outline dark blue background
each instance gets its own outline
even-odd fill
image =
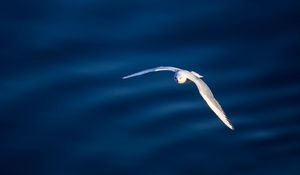
[[[300,134],[299,103],[300,73],[299,69],[300,43],[300,1],[251,1],[244,0],[180,1],[156,0],[147,1],[135,0],[122,1],[118,0],[61,0],[43,1],[34,0],[30,1],[3,1],[0,5],[0,90],[0,175],[26,174],[53,175],[104,175],[108,174],[169,175],[230,174],[300,174]],[[128,80],[121,80],[122,76],[144,69],[162,65],[174,66],[199,72],[211,88],[236,128],[233,132],[221,123],[201,98],[194,84],[178,85],[174,83],[172,73],[166,72],[155,73]]]

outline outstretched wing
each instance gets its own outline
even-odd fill
[[[173,67],[167,66],[162,66],[154,68],[150,69],[147,69],[133,74],[126,76],[123,77],[123,79],[127,79],[133,77],[138,76],[152,72],[163,71],[171,71],[176,72],[180,70],[181,70],[181,69]]]
[[[195,83],[201,95],[204,99],[208,105],[215,113],[220,119],[223,123],[231,129],[234,130],[234,128],[232,124],[226,115],[222,108],[218,102],[214,97],[210,89],[206,83],[201,79],[196,77],[192,74],[190,74],[186,73],[189,79]]]

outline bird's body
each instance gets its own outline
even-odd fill
[[[123,79],[127,79],[133,77],[142,75],[147,73],[161,71],[170,71],[175,72],[174,79],[178,84],[183,84],[189,81],[191,81],[195,83],[199,91],[199,92],[204,99],[208,105],[215,113],[221,120],[226,126],[233,130],[234,128],[233,126],[227,117],[225,113],[220,105],[214,97],[210,89],[205,82],[200,78],[204,77],[198,74],[198,73],[177,68],[173,67],[169,67],[161,66],[155,68],[149,69],[142,71],[123,77]]]

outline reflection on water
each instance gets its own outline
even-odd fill
[[[2,11],[1,44],[1,90],[0,103],[1,163],[0,174],[165,174],[287,174],[300,174],[298,165],[299,159],[300,133],[298,116],[299,112],[299,44],[299,3],[286,1],[282,2],[244,2],[238,1],[212,2],[128,1],[79,1],[73,2],[64,0],[47,2],[27,1],[18,5],[6,2]],[[199,72],[211,88],[236,128],[233,132],[220,122],[199,95],[194,84],[179,85],[173,82],[172,73],[166,72],[155,73],[125,81],[120,78],[132,72],[161,65],[168,65]]]

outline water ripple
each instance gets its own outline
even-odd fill
[[[0,109],[1,167],[0,174],[175,174],[287,174],[299,174],[298,162],[299,144],[299,45],[299,3],[289,1],[257,2],[243,1],[205,2],[133,1],[79,1],[73,2],[64,0],[47,2],[32,1],[16,5],[7,1],[4,5],[1,33],[1,57],[0,72],[1,82]],[[194,84],[179,85],[175,83],[171,72],[160,72],[125,80],[121,78],[131,73],[156,66],[172,66],[199,72],[212,90],[236,129],[232,132],[220,121],[203,100]]]

